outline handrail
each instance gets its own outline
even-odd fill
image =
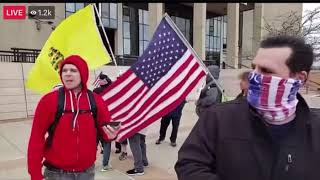
[[[1,50],[0,51],[0,62],[11,62],[30,63],[35,63],[35,61],[39,54],[41,50],[37,49],[33,49],[15,48],[11,48],[11,51]],[[130,55],[115,55],[116,60],[119,66],[130,66],[134,64],[140,56]],[[216,64],[218,62],[215,60],[203,60],[204,64],[207,66]],[[114,62],[110,62],[112,63],[106,64],[107,65],[115,65]],[[229,66],[232,68],[234,67]]]
[[[319,86],[320,86],[320,83],[316,82],[312,80],[308,80],[313,83],[314,83]]]

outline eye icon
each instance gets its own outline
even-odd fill
[[[35,10],[31,10],[33,11],[30,11],[31,16],[32,15],[36,15],[37,12]]]

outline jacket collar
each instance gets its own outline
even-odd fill
[[[277,148],[273,142],[267,130],[267,127],[262,118],[255,110],[254,108],[249,105],[249,109],[252,128],[252,139],[251,144],[254,157],[257,161],[260,167],[260,170],[263,175],[265,179],[270,179],[270,175],[272,164],[272,160],[275,158],[274,153],[275,147]],[[309,108],[306,102],[299,93],[297,97],[299,101],[297,107],[296,112],[296,116],[294,120],[292,128],[288,132],[288,133],[280,143],[281,148],[290,149],[290,151],[298,151],[298,149],[303,148],[307,145],[306,139],[310,131],[310,117],[309,119],[310,113]]]
[[[306,126],[310,126],[310,111],[308,106],[306,102],[302,96],[298,93],[297,96],[298,102],[296,110],[296,116],[293,123],[294,123],[293,129],[291,130],[287,136],[287,138],[286,142],[289,143],[286,145],[296,145],[298,136],[301,138],[301,135],[306,133]],[[270,135],[268,134],[267,129],[267,125],[263,119],[263,117],[259,114],[257,112],[250,104],[249,106],[249,110],[252,121],[253,129],[258,138],[258,139],[255,140],[263,140],[260,138],[266,139],[266,136],[268,141],[271,141]]]

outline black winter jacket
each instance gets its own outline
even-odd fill
[[[212,106],[205,110],[191,132],[179,151],[178,156],[178,160],[175,167],[179,180],[320,180],[320,117],[317,113],[310,111],[304,99],[298,94],[299,101],[296,112],[296,117],[291,128],[281,142],[276,144],[272,139],[263,120],[254,111],[248,104],[245,98],[240,98],[233,101]]]

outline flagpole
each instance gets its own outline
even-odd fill
[[[111,55],[116,67],[118,70],[119,72],[119,69],[114,55],[108,39],[103,25],[100,15],[97,8],[95,4],[93,4],[95,10],[97,14],[99,21],[100,24],[102,28],[104,36],[107,42],[109,50],[110,50]]]
[[[169,24],[177,34],[182,40],[185,45],[190,49],[191,49],[193,53],[200,61],[199,60],[201,66],[205,69],[216,84],[219,89],[224,96],[226,97],[226,95],[225,91],[222,87],[215,79],[211,73],[208,69],[206,65],[204,64],[202,60],[198,55],[193,48],[188,42],[185,38],[184,36],[172,20],[166,12],[164,15],[164,16],[167,21]]]

